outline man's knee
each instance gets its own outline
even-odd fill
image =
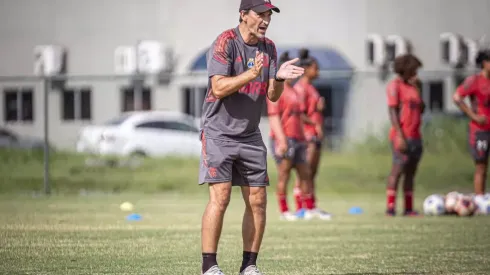
[[[266,187],[250,187],[250,193],[248,197],[248,201],[247,205],[255,212],[265,212],[265,211],[267,204],[267,198]]]
[[[227,182],[223,183],[213,183],[209,184],[210,194],[210,203],[222,211],[226,210],[227,206],[229,205],[231,194],[232,185],[231,182]]]

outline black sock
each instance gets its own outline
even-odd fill
[[[215,253],[202,253],[203,262],[202,263],[202,273],[204,273],[209,270],[209,269],[215,265],[217,265],[217,254]]]
[[[243,253],[243,258],[242,265],[240,269],[240,273],[241,272],[246,268],[249,266],[254,265],[256,265],[257,257],[258,257],[258,253],[245,251]]]

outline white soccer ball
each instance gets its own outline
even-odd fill
[[[476,206],[474,202],[471,197],[467,196],[461,196],[457,201],[454,210],[459,216],[470,216],[474,214],[476,209]]]
[[[486,195],[479,195],[475,196],[474,201],[476,205],[476,210],[475,212],[480,215],[489,215],[490,213],[490,197],[487,193]]]
[[[448,193],[445,198],[445,204],[446,212],[449,213],[454,213],[456,204],[461,197],[464,196],[460,193],[455,191]]]
[[[445,201],[443,195],[434,194],[429,196],[424,200],[423,205],[423,210],[425,215],[443,215],[445,212]]]
[[[133,204],[129,202],[124,202],[120,205],[120,209],[123,211],[132,211],[134,208]]]

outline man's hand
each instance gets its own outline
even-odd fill
[[[325,107],[325,101],[324,97],[320,97],[319,101],[317,103],[317,111],[322,112],[323,112],[323,111]]]
[[[278,141],[275,148],[275,152],[277,156],[284,157],[288,149],[287,141],[278,139]]]
[[[264,55],[262,52],[256,51],[255,62],[254,60],[254,65],[252,68],[252,70],[257,77],[261,75],[263,66]]]
[[[317,136],[321,141],[324,137],[324,135],[323,126],[321,124],[316,124],[315,128],[317,135]]]
[[[304,73],[304,68],[299,67],[294,65],[293,64],[299,61],[299,58],[295,58],[282,64],[276,74],[276,78],[281,79],[287,80],[288,79],[295,79],[303,75]]]

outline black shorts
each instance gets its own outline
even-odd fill
[[[488,161],[489,153],[490,135],[490,131],[476,131],[470,129],[468,142],[469,141],[470,152],[475,162],[484,162]]]
[[[294,165],[299,164],[306,163],[306,143],[294,139],[288,138],[287,140],[288,144],[288,148],[284,156],[279,156],[275,153],[276,143],[274,139],[271,139],[271,147],[272,153],[277,164],[278,162],[278,164],[284,159],[291,159]]]
[[[408,140],[407,141],[407,148],[406,152],[401,152],[397,149],[395,147],[392,141],[392,144],[393,160],[392,160],[394,164],[398,164],[405,165],[409,163],[416,164],[418,164],[422,157],[423,153],[423,144],[421,139],[410,139]]]
[[[318,149],[318,150],[322,148],[323,140],[316,136],[312,136],[308,139],[308,143],[312,143],[314,144],[316,149]]]

